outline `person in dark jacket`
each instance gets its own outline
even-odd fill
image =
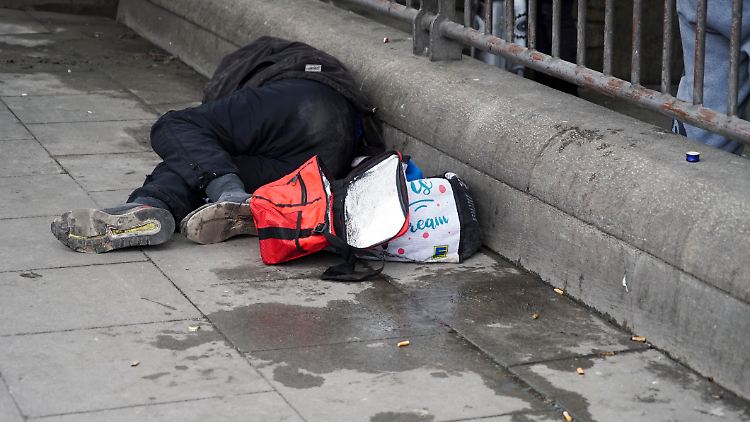
[[[351,75],[337,59],[306,44],[269,37],[263,37],[224,58],[206,87],[202,106],[166,113],[151,128],[151,142],[154,150],[163,160],[146,179],[143,185],[132,193],[125,204],[109,209],[80,209],[67,212],[52,222],[51,231],[66,246],[80,252],[104,252],[125,247],[162,244],[170,239],[179,220],[181,232],[188,238],[202,244],[215,243],[240,234],[255,234],[249,207],[250,193],[262,185],[276,180],[291,172],[317,154],[333,177],[340,178],[346,174],[354,157],[379,153],[385,149],[372,116],[374,112],[357,88]]]

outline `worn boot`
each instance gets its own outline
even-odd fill
[[[202,206],[189,214],[181,221],[180,226],[181,233],[194,242],[202,244],[209,244],[218,243],[238,235],[258,235],[254,224],[250,210],[251,195],[244,191],[244,186],[238,176],[231,174],[227,174],[211,181],[206,188],[206,194],[212,202]]]
[[[170,212],[163,208],[137,203],[128,203],[113,208],[101,209],[78,209],[67,212],[54,220],[51,224],[51,230],[55,237],[68,247],[78,252],[93,253],[102,253],[117,249],[134,246],[158,245],[168,241],[171,237],[175,228],[175,222]]]

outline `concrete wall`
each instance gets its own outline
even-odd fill
[[[692,367],[746,397],[750,397],[750,336],[750,236],[750,164],[744,159],[707,148],[648,125],[472,60],[437,64],[411,54],[409,35],[315,0],[122,0],[118,19],[204,73],[210,74],[223,54],[264,34],[300,40],[322,49],[341,59],[362,83],[362,90],[379,106],[389,142],[413,155],[430,173],[451,170],[465,177],[476,194],[487,246],[533,272],[649,340]],[[693,149],[703,151],[701,164],[685,163],[684,152]]]

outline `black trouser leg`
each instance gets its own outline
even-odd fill
[[[135,190],[128,199],[129,203],[140,197],[146,197],[155,198],[163,202],[168,205],[169,209],[175,220],[178,223],[189,213],[204,203],[203,196],[200,192],[190,188],[185,182],[182,177],[168,168],[166,164],[162,162],[155,168],[151,174],[147,176],[143,186]]]

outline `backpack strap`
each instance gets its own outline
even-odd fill
[[[321,279],[326,280],[344,282],[360,282],[369,280],[378,275],[383,271],[385,263],[384,257],[381,257],[381,264],[379,268],[366,271],[356,271],[355,266],[358,260],[354,252],[354,248],[345,243],[342,239],[328,232],[323,232],[324,235],[334,250],[344,258],[344,263],[330,267],[322,274]],[[362,252],[376,256],[369,251],[359,250]]]

